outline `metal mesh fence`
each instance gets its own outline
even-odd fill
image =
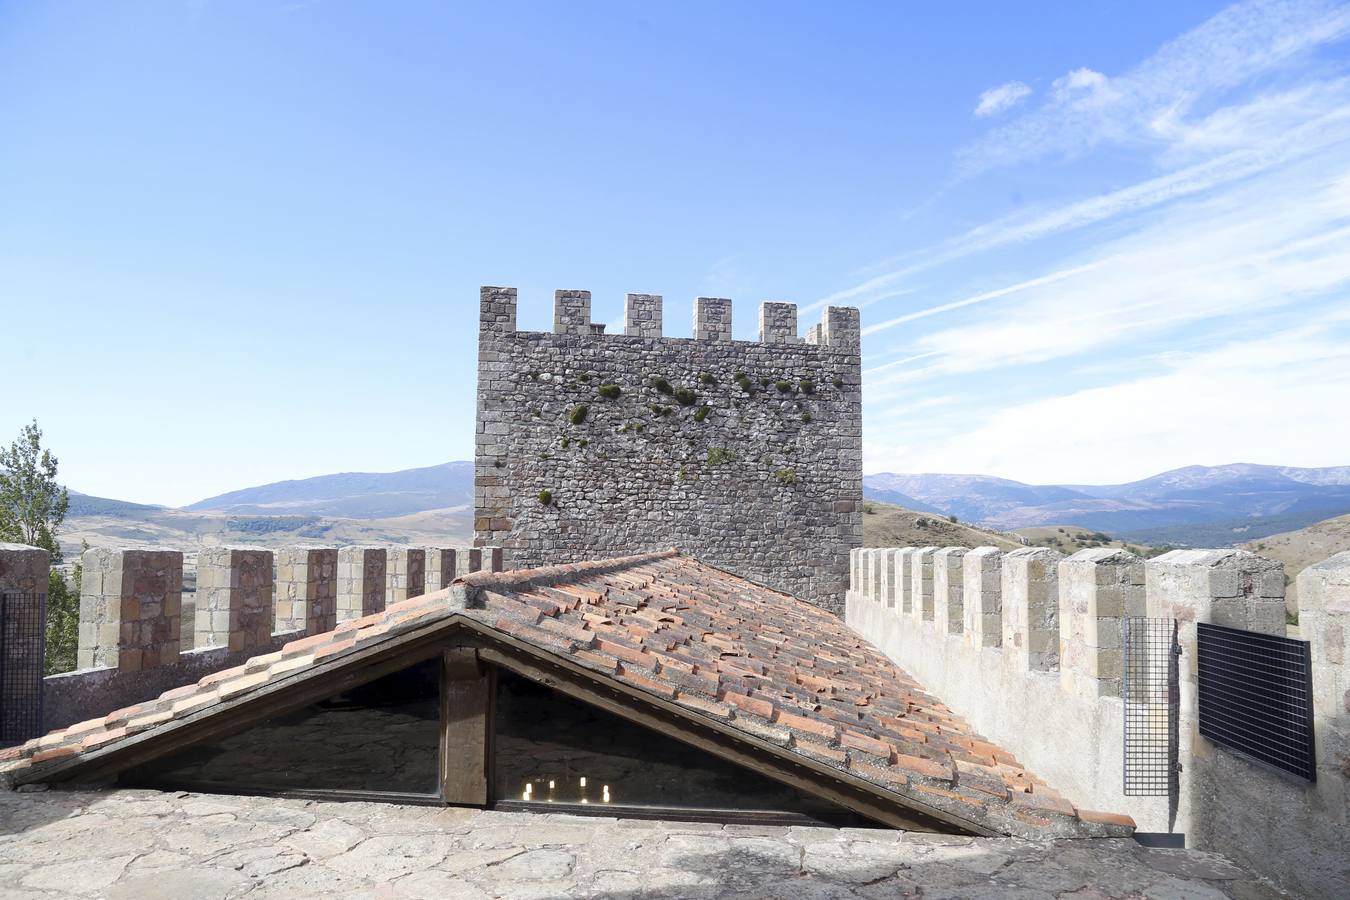
[[[1131,796],[1175,796],[1178,792],[1178,719],[1179,705],[1177,628],[1175,619],[1166,618],[1125,617],[1122,621],[1123,660],[1122,693],[1124,712],[1124,794]]]
[[[0,746],[10,746],[40,735],[42,730],[46,613],[46,593],[0,593]]]
[[[1255,760],[1310,781],[1315,780],[1312,689],[1309,644],[1305,641],[1200,623],[1197,635],[1199,734],[1216,743]]]

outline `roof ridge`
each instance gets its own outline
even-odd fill
[[[682,556],[676,547],[664,550],[607,559],[523,569],[514,569],[501,572],[479,571],[456,578],[451,585],[464,589],[466,609],[482,608],[481,594],[485,591],[495,590],[517,591],[568,583],[592,576],[626,570],[657,561]]]

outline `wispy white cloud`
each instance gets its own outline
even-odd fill
[[[1239,461],[1315,466],[1344,463],[1343,448],[1350,444],[1350,417],[1330,415],[1350,394],[1350,338],[1333,322],[1324,322],[1198,353],[1172,356],[1158,362],[1156,374],[1107,386],[1069,392],[991,411],[978,426],[938,441],[913,442],[901,431],[880,434],[864,447],[866,470],[975,472],[997,474],[1031,482],[1094,482],[1106,476],[1127,480],[1188,463],[1221,464]]]
[[[1051,96],[1056,103],[1064,104],[1090,97],[1099,103],[1109,99],[1111,93],[1107,86],[1107,77],[1101,73],[1088,68],[1076,68],[1052,83]]]
[[[900,350],[907,357],[922,355],[926,365],[869,381],[869,389],[944,375],[975,372],[1078,356],[1202,321],[1249,314],[1350,288],[1350,167],[1338,160],[1316,160],[1291,171],[1258,179],[1244,188],[1179,209],[1124,236],[1098,245],[1075,264],[1038,277],[868,326],[863,334],[872,334],[913,319],[976,304],[1013,298],[977,319],[919,335]],[[884,401],[886,394],[874,392],[868,399]]]
[[[1168,139],[1150,126],[1155,122],[1184,117],[1220,97],[1226,91],[1285,64],[1304,51],[1350,34],[1350,8],[1318,0],[1254,0],[1234,5],[1166,45],[1136,67],[1114,78],[1089,69],[1076,69],[1055,82],[1046,104],[993,131],[959,155],[960,169],[968,176],[999,166],[1055,155],[1073,156],[1104,144],[1139,146]]]
[[[988,117],[1005,111],[1019,104],[1032,93],[1031,87],[1020,81],[1011,81],[985,91],[980,94],[974,113],[976,117]]]
[[[1023,215],[1003,217],[987,222],[943,243],[877,264],[890,269],[819,300],[812,308],[830,304],[869,305],[878,300],[913,291],[898,287],[907,279],[938,266],[997,247],[1028,242],[1103,222],[1112,218],[1157,207],[1236,183],[1267,170],[1350,143],[1350,81],[1338,78],[1231,106],[1192,126],[1173,125],[1170,129],[1176,138],[1168,157],[1194,156],[1201,145],[1224,152],[1114,191]]]

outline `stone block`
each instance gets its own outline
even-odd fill
[[[337,620],[341,622],[382,611],[386,606],[386,575],[387,565],[386,548],[373,546],[349,546],[338,549]]]
[[[910,554],[911,609],[909,611],[914,618],[921,621],[933,621],[935,614],[933,591],[933,558],[938,548],[934,547],[915,548]]]
[[[77,649],[78,668],[115,667],[134,671],[176,663],[180,647],[183,555],[178,551],[96,548],[84,552],[81,562],[85,574],[81,586],[79,642]]]
[[[694,312],[694,339],[699,340],[724,341],[728,342],[732,341],[732,301],[725,298],[699,297],[695,299]]]
[[[766,301],[761,303],[759,311],[759,340],[764,343],[773,344],[798,343],[797,312],[796,304]]]
[[[276,551],[277,573],[274,630],[280,632],[302,630],[308,635],[330,631],[336,624],[336,605],[338,574],[337,548],[307,547],[284,547]]]
[[[969,551],[963,558],[963,611],[965,644],[976,647],[998,647],[1002,645],[1003,629],[1002,598],[1002,571],[1004,552],[994,547],[980,547]]]
[[[1125,616],[1145,615],[1144,564],[1140,558],[1123,550],[1111,548],[1090,548],[1078,552],[1059,562],[1059,613],[1060,635],[1059,648],[1061,683],[1065,690],[1073,690],[1080,679],[1087,679],[1087,688],[1101,696],[1120,696],[1121,619]]]
[[[387,549],[386,566],[386,604],[392,604],[426,593],[425,571],[426,567],[426,551],[420,547],[396,547]]]
[[[273,605],[274,559],[272,551],[249,547],[210,547],[199,550],[197,559],[198,586],[196,594],[194,648],[226,647],[231,651],[241,651],[270,645],[274,615]]]
[[[962,633],[964,625],[964,558],[968,551],[960,547],[948,547],[936,551],[932,558],[932,588],[934,611],[934,620],[937,624],[940,632],[953,634]]]
[[[1062,553],[1046,548],[1025,547],[1004,554],[1002,573],[1003,646],[1013,653],[1021,669],[1027,671],[1053,671],[1059,669],[1059,562],[1065,557]]]
[[[455,549],[442,547],[425,547],[426,569],[426,589],[429,594],[447,587],[457,576],[457,557]]]
[[[554,325],[553,330],[555,334],[591,334],[591,292],[583,290],[557,290],[554,297]]]
[[[625,335],[650,338],[662,338],[663,319],[662,306],[663,300],[661,295],[628,293],[625,297],[624,313]]]

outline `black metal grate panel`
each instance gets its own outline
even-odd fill
[[[42,731],[46,616],[46,593],[0,593],[0,747],[13,745],[40,735]]]
[[[1197,625],[1199,733],[1205,738],[1257,761],[1308,780],[1315,781],[1315,762],[1310,647],[1306,641],[1208,624]]]
[[[1122,621],[1122,696],[1124,711],[1124,794],[1131,796],[1175,796],[1179,793],[1178,764],[1178,653],[1175,619],[1166,618],[1125,617]]]

